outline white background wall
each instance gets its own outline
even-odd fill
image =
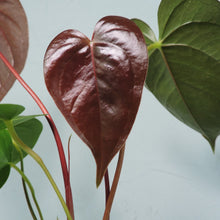
[[[207,141],[203,139],[201,135],[184,125],[168,113],[146,88],[144,90],[141,105],[132,131],[128,139],[123,168],[111,215],[111,220],[220,220],[220,143],[218,137],[216,145],[216,155],[213,154]],[[118,15],[130,18],[136,17],[142,19],[150,25],[157,34],[157,10],[160,0],[137,0],[133,1],[123,0],[90,0],[21,0],[29,21],[30,45],[27,63],[21,75],[39,96],[47,107],[57,126],[63,141],[66,151],[69,134],[73,134],[71,145],[71,179],[76,220],[101,220],[104,209],[104,183],[97,190],[95,184],[95,163],[90,151],[73,132],[56,107],[48,93],[44,83],[42,63],[45,51],[50,41],[60,32],[66,29],[78,29],[91,38],[95,23],[101,18],[107,15]],[[55,220],[58,215],[60,220],[65,219],[65,215],[56,196],[40,168],[29,158],[25,158],[25,165],[26,173],[34,185],[38,199],[44,215],[45,220]],[[0,191],[0,220],[27,220],[31,219],[24,197],[20,178],[13,170],[7,183]],[[45,128],[34,150],[41,155],[63,193],[64,191],[62,175],[54,138],[45,119],[41,118]],[[40,110],[23,88],[16,82],[12,89],[2,102],[8,103],[23,104],[26,108],[25,114],[39,114]],[[110,175],[112,179],[117,158],[110,165]]]

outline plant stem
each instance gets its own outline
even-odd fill
[[[116,191],[120,176],[122,166],[123,162],[125,148],[125,144],[120,151],[119,154],[118,162],[117,165],[116,170],[113,181],[110,192],[106,206],[103,218],[103,220],[109,220],[110,216],[110,213],[112,205]]]
[[[33,219],[33,220],[37,220],[37,218],[35,214],[32,206],[30,200],[27,189],[25,180],[24,179],[23,177],[22,179],[22,184],[25,196],[26,201],[30,212]],[[21,171],[23,172],[22,168]],[[33,198],[33,195],[32,196]]]
[[[37,220],[37,218],[32,207],[29,197],[26,185],[25,180],[27,180],[27,177],[23,178],[23,174],[22,177],[22,184],[25,196],[26,201],[30,212],[33,219],[36,220]],[[20,160],[21,168],[19,173],[21,174],[22,172],[24,175],[24,169],[23,158],[23,154],[19,146],[15,143],[13,143],[13,145],[17,151],[20,157]],[[34,198],[33,194],[32,192],[32,196],[38,211],[39,215],[42,216],[41,211],[39,208],[39,206],[37,202]],[[14,168],[18,171],[16,168],[18,167]],[[12,167],[14,166],[12,165],[11,165]],[[30,181],[29,182],[30,184]]]
[[[20,147],[23,150],[33,158],[40,166],[44,172],[51,184],[59,199],[68,219],[68,220],[72,220],[72,218],[68,208],[57,186],[50,173],[45,165],[43,161],[38,154],[33,151],[33,150],[23,143],[23,142],[18,136],[11,121],[5,120],[4,122],[14,142],[16,142]]]
[[[66,160],[60,136],[53,120],[48,111],[44,105],[36,94],[26,83],[13,67],[8,61],[2,53],[0,51],[0,58],[5,64],[20,83],[32,97],[39,107],[46,118],[50,126],[56,141],[58,151],[63,175],[65,188],[66,202],[73,219],[74,220],[74,214],[73,203],[72,192],[70,182],[70,175],[68,171]]]
[[[107,168],[105,175],[104,174],[105,186],[105,192],[106,200],[106,204],[107,206],[108,197],[109,199],[110,190],[109,177],[108,170]]]
[[[21,169],[20,169],[14,164],[10,162],[8,164],[18,172],[22,177],[22,178],[27,184],[29,188],[33,198],[34,202],[36,206],[41,220],[43,220],[43,218],[40,208],[36,199],[34,189],[31,183],[27,177]],[[34,218],[32,215],[33,219],[37,219],[36,216]]]
[[[22,176],[22,184],[23,188],[26,201],[30,212],[33,219],[36,220],[37,220],[37,218],[32,207],[29,196],[27,190],[26,184],[24,180],[28,178],[23,178],[23,174]],[[24,175],[24,167],[23,158],[23,154],[20,148],[17,144],[17,143],[14,142],[13,145],[17,151],[19,155],[20,159],[21,167],[21,169],[19,173],[21,174],[22,172]],[[38,208],[39,216],[41,213],[40,208],[39,210]],[[37,202],[35,203],[36,207],[39,207]],[[19,168],[16,167],[15,169],[18,171],[17,169]],[[13,166],[9,163],[13,168],[15,166]],[[33,195],[32,193],[32,197],[34,198]],[[30,184],[30,181],[29,182]]]

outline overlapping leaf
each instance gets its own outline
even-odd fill
[[[8,60],[19,73],[21,72],[24,66],[27,54],[28,46],[28,29],[26,16],[21,4],[19,0],[1,0],[0,3],[0,51]],[[15,80],[15,78],[9,71],[0,59],[0,102],[12,86]]]
[[[216,137],[220,134],[220,2],[216,0],[163,0],[160,5],[158,13],[159,33],[159,40],[157,41],[149,26],[139,20],[133,19],[140,28],[145,36],[145,40],[148,46],[150,56],[149,61],[149,69],[146,81],[147,86],[157,98],[174,116],[202,134],[209,142],[214,150],[215,142]]]
[[[109,16],[102,19],[96,24],[91,42],[85,35],[75,30],[68,30],[61,33],[52,41],[47,50],[44,62],[45,81],[48,89],[58,107],[61,111],[70,125],[80,137],[90,148],[95,158],[97,165],[97,185],[99,185],[109,163],[114,156],[122,147],[132,127],[139,105],[148,64],[147,51],[142,33],[134,23],[128,19],[116,16]]]
[[[36,116],[20,116],[18,115],[24,111],[24,107],[19,105],[5,104],[0,104],[0,160],[0,189],[7,180],[10,172],[10,167],[7,162],[11,162],[16,163],[20,161],[20,157],[18,153],[13,145],[10,135],[4,123],[4,120],[12,120],[15,127],[16,132],[22,141],[28,146],[32,148],[34,147],[42,130],[42,125],[40,121],[34,118]],[[24,152],[22,156],[27,156]]]

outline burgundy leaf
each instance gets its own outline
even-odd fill
[[[44,65],[45,81],[48,89],[58,107],[63,114],[70,125],[83,141],[88,145],[92,152],[96,161],[97,167],[97,186],[100,183],[108,165],[113,157],[122,147],[125,142],[134,122],[139,105],[148,65],[147,48],[142,34],[136,25],[128,19],[116,16],[108,16],[100,20],[96,25],[91,42],[85,35],[75,30],[67,30],[58,35],[50,44],[45,54]]]
[[[20,74],[24,66],[27,55],[28,45],[28,28],[26,16],[22,6],[19,0],[0,0],[0,51],[7,59]],[[0,102],[12,86],[15,80],[15,78],[0,60]]]

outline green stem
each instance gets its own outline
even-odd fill
[[[21,148],[23,150],[28,154],[37,162],[44,172],[51,184],[58,197],[65,212],[68,219],[68,220],[72,220],[72,218],[64,200],[58,188],[49,171],[45,165],[43,161],[39,155],[26,145],[23,142],[18,136],[11,121],[5,120],[4,122],[7,127],[10,134],[12,138]]]
[[[25,180],[22,178],[22,184],[26,200],[29,210],[32,216],[33,220],[37,220],[37,218],[34,212],[29,196],[27,189]],[[38,206],[37,206],[35,202],[35,204],[37,208],[39,214]],[[33,194],[32,196],[33,200],[34,200]],[[40,219],[42,220],[42,218]],[[21,170],[22,172],[22,169]]]
[[[33,219],[33,220],[37,220],[37,218],[33,209],[29,196],[27,189],[25,180],[22,178],[22,184],[23,188],[26,201],[30,212]],[[34,200],[33,196],[32,194],[32,197]],[[35,203],[36,207],[37,207],[37,206]],[[21,170],[22,172],[22,169]],[[39,213],[39,210],[38,211]]]
[[[22,184],[25,196],[26,201],[30,212],[33,219],[36,220],[37,220],[37,218],[35,214],[32,206],[30,200],[27,189],[25,180],[28,178],[23,178],[23,174],[22,176]],[[24,175],[24,168],[23,159],[23,155],[21,150],[19,146],[15,143],[13,143],[13,145],[19,154],[20,157],[21,171]],[[34,201],[36,206],[39,214],[40,216],[41,212],[40,209],[37,208],[39,208],[38,203]],[[34,199],[33,193],[32,195],[33,199]],[[31,192],[32,194],[32,191]]]
[[[39,214],[41,220],[43,220],[43,217],[39,206],[35,195],[34,189],[31,183],[25,174],[24,174],[22,170],[17,167],[14,163],[9,162],[8,164],[18,172],[22,177],[22,178],[27,184],[29,188],[33,198],[35,204]],[[35,218],[33,217],[35,219],[37,219],[35,215]]]
[[[154,49],[160,49],[162,45],[162,40],[158,40],[160,41],[157,41],[153,43],[148,46],[148,52],[149,52]]]

